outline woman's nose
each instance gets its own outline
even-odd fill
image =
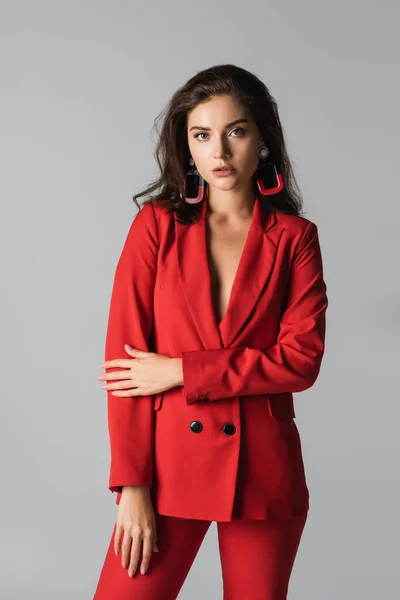
[[[226,158],[231,155],[230,154],[229,148],[223,143],[217,143],[217,147],[215,148],[214,157],[215,158]]]

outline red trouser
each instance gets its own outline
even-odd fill
[[[292,518],[272,521],[252,520],[234,520],[230,522],[217,522],[219,548],[222,571],[224,600],[286,600],[290,576],[308,513]],[[176,599],[210,525],[211,521],[186,519],[161,515],[155,512],[159,552],[153,552],[147,573],[142,575],[140,571],[141,556],[135,575],[131,578],[128,574],[128,568],[123,568],[121,554],[115,555],[113,546],[114,542],[115,525],[93,600],[172,600]]]

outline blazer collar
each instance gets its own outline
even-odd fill
[[[206,220],[208,202],[206,194],[202,201],[201,213],[197,223],[189,224],[180,223],[175,213],[175,225],[178,269],[181,286],[193,320],[205,349],[211,349],[229,347],[246,326],[261,293],[267,284],[273,266],[280,237],[283,231],[277,224],[277,218],[275,212],[263,206],[260,197],[256,195],[251,223],[235,277],[226,313],[219,325],[216,318],[212,299],[211,276],[207,255]]]

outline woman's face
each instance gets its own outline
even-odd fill
[[[259,149],[262,144],[262,138],[255,121],[250,113],[240,102],[228,95],[212,96],[209,100],[198,105],[188,114],[187,125],[188,144],[191,155],[200,174],[210,186],[222,190],[229,190],[248,187],[252,177],[259,164]],[[227,164],[236,170],[227,177],[219,177],[212,171],[217,167]]]

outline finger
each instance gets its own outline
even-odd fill
[[[117,391],[111,391],[111,394],[120,397],[134,397],[151,395],[151,394],[144,391],[139,391],[138,392],[139,388],[135,388],[135,389],[125,392],[127,391],[121,391],[115,390]]]
[[[124,533],[124,537],[122,545],[121,562],[123,567],[125,568],[129,566],[131,547],[131,545],[132,541],[129,533],[125,531]]]
[[[124,391],[111,391],[111,394],[121,397],[131,397],[138,396],[151,395],[152,393],[140,388],[133,388],[132,390]]]
[[[151,530],[147,530],[144,535],[143,544],[143,548],[142,559],[140,569],[141,574],[145,574],[148,569],[149,562],[152,556],[153,535]]]
[[[147,354],[148,355],[153,353],[150,352],[142,351],[137,349],[126,347],[126,351],[134,358],[145,358]]]
[[[130,561],[128,573],[131,578],[135,574],[139,562],[142,544],[142,535],[137,535],[132,539],[132,543],[130,555]]]
[[[156,525],[155,520],[154,518],[153,531],[153,538],[152,542],[153,546],[153,551],[158,552],[159,552],[159,549],[157,541],[158,539],[156,528]]]
[[[99,366],[104,369],[113,368],[130,368],[132,361],[140,358],[144,358],[148,355],[154,354],[151,352],[142,351],[138,350],[135,350],[134,353],[136,355],[131,358],[119,358],[107,361],[106,361]]]
[[[114,551],[116,555],[118,555],[122,536],[123,530],[121,526],[117,524],[116,527],[114,538]]]
[[[109,383],[102,386],[102,389],[106,389],[110,390],[117,389],[130,389],[134,387],[135,385],[133,381],[134,380],[127,380],[123,381],[119,381],[114,383]]]
[[[129,368],[132,360],[132,358],[117,358],[119,359],[114,359],[110,361],[107,361],[101,365],[99,366],[102,368],[113,368],[117,367],[118,368]]]
[[[133,371],[130,370],[126,371],[117,371],[107,372],[103,374],[98,377],[99,380],[109,380],[126,379],[131,377],[132,376],[132,372]]]

